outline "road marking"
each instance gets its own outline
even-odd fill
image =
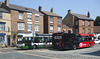
[[[24,53],[19,52],[19,53],[29,55],[41,57],[46,58],[54,59],[58,59],[60,58],[53,57],[43,56],[34,54]]]

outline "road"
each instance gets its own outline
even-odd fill
[[[100,59],[100,44],[96,44],[94,47],[86,48],[79,49],[75,50],[64,50],[62,51],[50,49],[36,49],[32,50],[34,49],[27,50],[23,50],[16,48],[0,48],[0,59]]]

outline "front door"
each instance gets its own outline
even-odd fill
[[[8,46],[10,46],[10,36],[7,36]]]

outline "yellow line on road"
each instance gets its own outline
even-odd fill
[[[24,53],[19,52],[19,53],[29,55],[41,57],[46,58],[54,59],[58,59],[60,58],[53,57],[43,56],[34,54]]]

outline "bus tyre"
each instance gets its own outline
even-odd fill
[[[91,47],[91,44],[89,42],[89,47]]]
[[[74,51],[75,50],[77,49],[75,44],[73,47]]]

